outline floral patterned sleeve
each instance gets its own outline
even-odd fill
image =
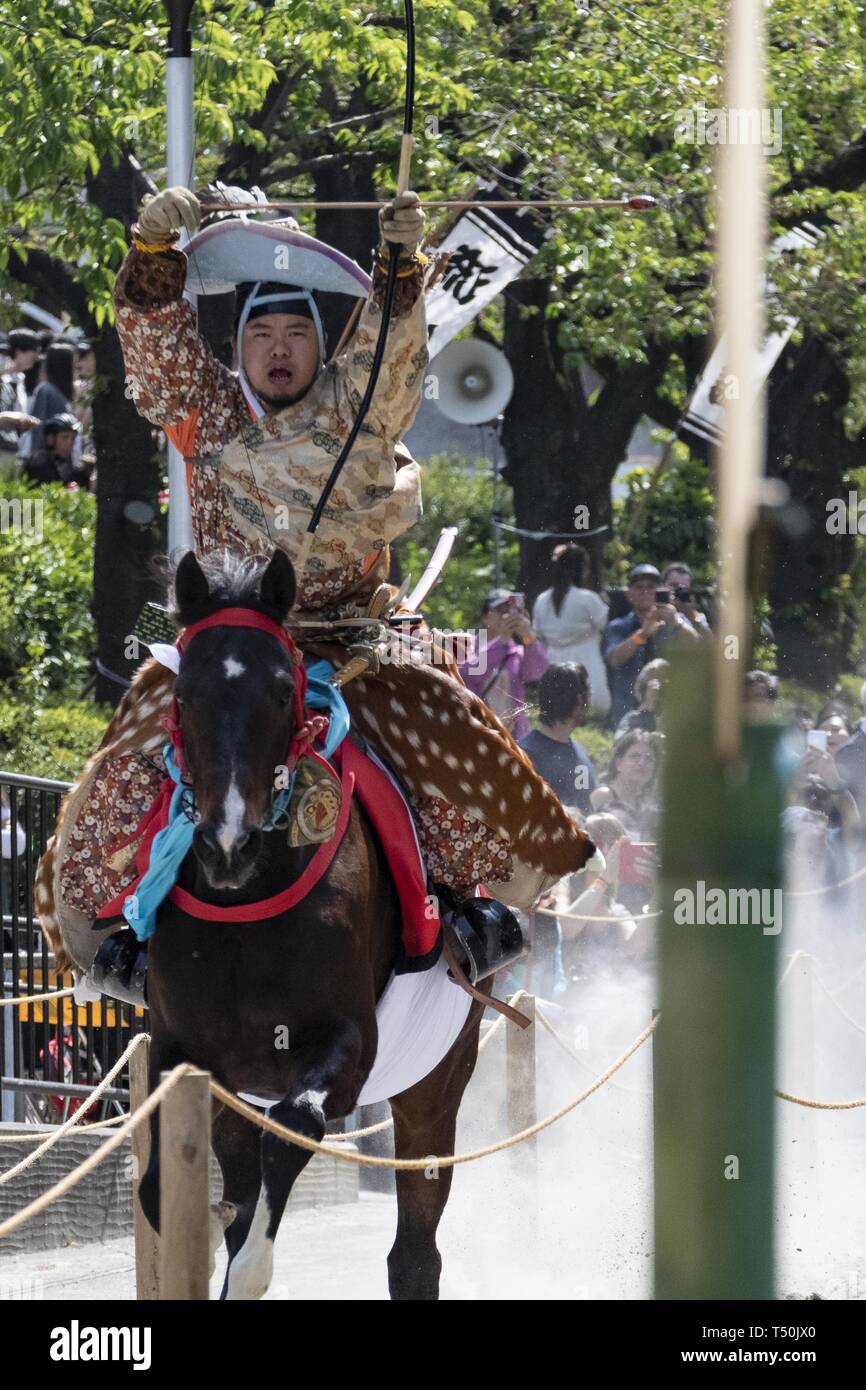
[[[382,369],[377,390],[371,403],[370,422],[375,431],[396,443],[411,426],[420,403],[423,374],[429,362],[425,293],[444,272],[449,257],[442,255],[418,266],[411,275],[398,278]],[[386,269],[377,256],[373,276],[373,289],[361,312],[357,327],[344,357],[346,376],[352,408],[357,411],[368,381],[380,328]]]
[[[182,297],[186,279],[187,257],[178,249],[155,254],[131,250],[119,271],[114,291],[118,328],[129,386],[139,412],[153,424],[162,428],[186,459],[218,453],[249,422],[250,413],[237,377],[216,358],[197,330],[194,309]]]

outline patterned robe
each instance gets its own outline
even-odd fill
[[[155,255],[132,250],[120,270],[115,291],[119,331],[132,395],[145,418],[162,427],[187,459],[196,547],[200,554],[219,546],[269,554],[277,543],[294,559],[302,531],[352,423],[365,387],[379,324],[384,276],[378,273],[346,352],[322,371],[303,400],[256,423],[236,375],[217,361],[196,329],[192,307],[182,299],[187,258],[178,250]],[[561,876],[581,868],[593,849],[487,705],[465,687],[453,663],[420,666],[407,658],[351,681],[343,690],[356,728],[401,780],[408,794],[430,878],[464,894],[480,882],[512,906],[527,907]],[[346,615],[364,613],[371,593],[388,573],[388,542],[412,525],[421,509],[418,467],[399,441],[417,411],[427,354],[423,290],[442,268],[434,264],[398,281],[395,312],[373,407],[330,501],[299,587],[299,611]],[[36,908],[59,961],[70,958],[86,969],[101,937],[91,929],[93,915],[133,880],[134,830],[156,794],[159,778],[149,761],[166,740],[159,717],[170,710],[174,676],[151,659],[140,667],[99,748],[64,803],[57,831],[36,873]]]

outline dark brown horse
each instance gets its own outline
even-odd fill
[[[398,946],[399,904],[380,846],[354,798],[347,826],[327,872],[295,907],[262,921],[203,921],[165,900],[150,944],[151,1090],[164,1071],[185,1060],[211,1072],[227,1089],[269,1099],[272,1118],[319,1141],[328,1122],[352,1113],[377,1053],[376,1005],[390,977]],[[183,654],[176,689],[186,765],[193,787],[197,825],[178,883],[202,902],[217,906],[248,905],[279,893],[299,878],[318,847],[289,848],[285,832],[262,833],[273,803],[274,769],[284,765],[296,722],[294,683],[297,669],[284,645],[266,630],[218,625],[198,631]],[[224,1106],[215,1115],[212,1140],[224,1176],[224,1200],[237,1210],[225,1234],[230,1259],[221,1297],[252,1298],[263,1295],[270,1281],[274,1240],[292,1185],[312,1154],[262,1131]],[[412,1158],[453,1154],[458,1107],[476,1061],[481,1008],[474,1002],[461,1033],[439,1065],[421,1082],[392,1099],[396,1156]],[[222,560],[201,565],[189,553],[178,566],[175,583],[178,620],[184,628],[229,607],[244,607],[282,624],[294,602],[295,580],[290,560],[278,550],[268,564]],[[441,1263],[434,1237],[450,1190],[452,1169],[445,1167],[433,1182],[420,1170],[397,1173],[398,1231],[387,1261],[392,1299],[436,1299]],[[152,1120],[150,1162],[139,1189],[149,1222],[159,1230],[158,1110]]]

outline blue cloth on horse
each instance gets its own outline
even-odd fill
[[[134,892],[123,901],[122,914],[139,941],[144,941],[154,934],[158,909],[177,882],[180,868],[191,846],[195,825],[184,810],[183,797],[188,788],[182,785],[171,743],[165,745],[163,754],[167,773],[176,784],[171,798],[167,823],[154,837],[148,867]],[[326,759],[332,755],[349,730],[350,718],[344,697],[329,681],[336,668],[328,661],[319,658],[307,667],[307,707],[327,711],[329,724],[321,754]],[[276,794],[268,820],[262,828],[269,831],[289,804],[295,779],[293,773],[289,785]]]
[[[319,659],[306,665],[307,677],[307,705],[315,709],[324,709],[329,715],[329,727],[321,753],[324,758],[329,758],[349,731],[350,719],[348,708],[340,690],[329,683],[330,677],[335,673],[335,668],[331,662],[324,659]]]

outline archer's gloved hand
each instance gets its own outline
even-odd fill
[[[398,195],[379,211],[379,224],[382,237],[385,241],[399,245],[407,252],[413,252],[424,236],[425,228],[425,218],[417,192],[408,192]]]
[[[138,225],[142,240],[158,245],[173,239],[175,233],[183,226],[191,237],[197,231],[201,218],[201,208],[198,200],[191,190],[178,186],[164,191],[156,195],[148,195],[142,202]]]

